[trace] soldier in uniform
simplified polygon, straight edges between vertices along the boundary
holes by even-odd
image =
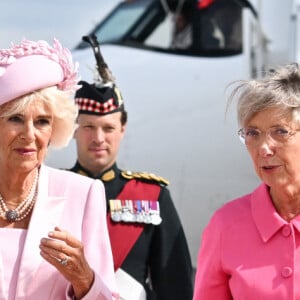
[[[103,74],[109,70],[102,57],[99,45],[95,36],[91,36],[82,38],[93,46],[97,61],[98,71],[101,75],[92,85],[83,81],[79,83],[82,87],[76,92],[75,100],[79,107],[78,127],[74,135],[77,146],[77,161],[71,171],[87,176],[100,179],[104,183],[106,192],[108,225],[111,242],[117,281],[120,291],[121,299],[132,300],[157,299],[162,300],[187,300],[192,299],[193,288],[191,260],[183,228],[167,187],[168,183],[164,178],[152,174],[141,172],[133,172],[119,169],[116,162],[119,146],[126,130],[127,115],[121,94],[108,73]]]

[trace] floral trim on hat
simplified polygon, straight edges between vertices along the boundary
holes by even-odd
[[[73,63],[71,52],[68,48],[64,48],[57,39],[53,39],[53,46],[51,47],[46,41],[42,40],[36,41],[32,41],[24,39],[21,44],[17,45],[12,44],[11,48],[7,49],[0,49],[0,77],[5,73],[6,67],[14,62],[18,59],[22,57],[33,55],[40,55],[45,56],[54,61],[58,63],[61,67],[63,71],[64,77],[63,81],[57,85],[58,89],[65,91],[75,92],[79,87],[77,84],[79,80],[78,73],[78,63]]]

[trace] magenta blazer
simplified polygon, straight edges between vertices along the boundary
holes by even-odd
[[[194,300],[223,300],[227,299],[242,300],[300,300],[300,215],[289,222],[281,218],[275,209],[269,195],[268,187],[262,183],[254,192],[226,204],[215,213],[204,231],[197,264],[197,271],[195,281]]]
[[[90,292],[82,299],[86,300],[105,299],[118,299],[113,269],[113,263],[109,239],[106,223],[106,205],[104,189],[102,182],[67,171],[50,168],[43,165],[40,170],[37,201],[33,211],[22,254],[18,276],[16,295],[16,300],[50,300],[71,299],[67,294],[71,286],[57,270],[40,256],[39,246],[41,238],[46,237],[49,231],[58,226],[68,231],[84,243],[86,257],[95,274],[95,280]],[[10,241],[2,241],[7,243]]]

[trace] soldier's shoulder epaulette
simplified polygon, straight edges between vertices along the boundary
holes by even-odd
[[[159,184],[166,185],[170,184],[169,183],[169,181],[164,178],[160,176],[158,176],[152,173],[144,172],[136,172],[125,170],[121,172],[122,177],[123,177],[130,180],[131,179],[138,179],[151,182],[155,182]]]

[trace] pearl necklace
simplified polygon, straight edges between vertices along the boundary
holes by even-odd
[[[9,222],[13,222],[20,221],[26,218],[32,210],[37,197],[38,184],[38,172],[37,170],[34,181],[32,185],[29,193],[25,199],[14,209],[12,210],[8,208],[1,194],[0,195],[0,215],[1,217]]]

